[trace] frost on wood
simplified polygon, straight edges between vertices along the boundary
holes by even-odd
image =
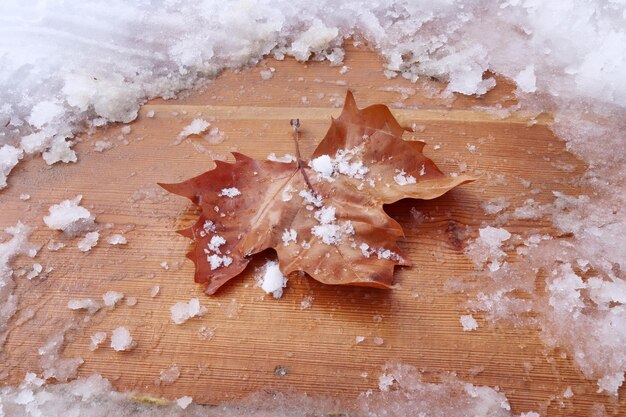
[[[94,227],[94,216],[85,208],[79,205],[83,195],[79,195],[70,200],[65,200],[58,204],[54,205],[49,208],[49,215],[45,216],[43,220],[50,229],[60,230],[69,236],[78,236],[90,230]]]
[[[187,302],[179,302],[170,308],[171,316],[172,320],[177,324],[181,324],[194,317],[200,317],[204,315],[207,311],[206,307],[201,306],[198,298],[194,298]]]
[[[195,225],[179,233],[196,241],[195,249],[187,255],[196,265],[195,280],[205,285],[205,291],[211,295],[223,284],[243,271],[253,255],[269,248],[276,248],[281,273],[286,276],[291,272],[303,271],[322,283],[361,285],[388,288],[392,285],[394,266],[407,264],[395,241],[404,235],[400,225],[383,211],[382,206],[404,198],[433,199],[459,185],[473,180],[466,176],[449,177],[442,173],[433,162],[421,153],[425,143],[401,139],[404,131],[385,105],[375,105],[359,110],[351,93],[347,94],[343,111],[339,118],[333,120],[328,132],[312,155],[312,168],[294,163],[254,160],[236,152],[234,164],[217,161],[215,169],[179,184],[161,184],[166,190],[187,197],[203,209]],[[400,173],[414,179],[400,185],[393,179]],[[364,256],[360,247],[363,243],[367,245],[377,256]],[[220,237],[219,252],[215,250],[212,240]],[[311,180],[313,191],[306,185],[305,174]],[[206,224],[212,225],[210,230],[205,229]]]

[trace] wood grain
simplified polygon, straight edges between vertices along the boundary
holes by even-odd
[[[47,167],[39,157],[20,164],[0,198],[0,227],[7,227],[19,220],[36,227],[32,240],[45,245],[51,237],[69,245],[56,253],[43,248],[36,261],[54,269],[46,280],[37,285],[18,278],[20,309],[12,321],[2,368],[9,373],[3,384],[17,384],[27,371],[39,371],[37,349],[69,320],[79,320],[81,329],[68,332],[64,355],[84,357],[80,376],[98,372],[111,380],[117,389],[150,392],[170,398],[191,395],[196,401],[214,404],[265,388],[300,391],[349,399],[376,385],[382,364],[397,359],[422,369],[427,380],[437,381],[441,372],[454,372],[467,382],[498,387],[510,400],[514,412],[541,410],[551,416],[589,416],[594,403],[604,404],[608,413],[625,413],[625,402],[597,394],[594,381],[586,381],[568,357],[544,347],[535,328],[494,327],[477,314],[480,327],[476,332],[463,332],[459,320],[469,295],[452,293],[444,288],[450,279],[472,273],[473,266],[463,253],[467,240],[476,234],[477,228],[494,220],[481,209],[481,203],[502,195],[514,206],[531,197],[542,203],[551,201],[551,190],[580,193],[575,181],[585,169],[549,131],[550,114],[535,115],[513,112],[505,119],[485,107],[505,109],[515,104],[511,85],[500,79],[500,86],[481,98],[451,96],[443,100],[434,94],[446,85],[433,79],[412,84],[402,79],[386,79],[377,54],[348,46],[345,75],[327,64],[268,60],[253,68],[225,73],[196,92],[175,100],[153,100],[143,106],[126,143],[119,139],[121,126],[111,126],[82,137],[76,147],[80,160],[74,165]],[[481,179],[430,202],[404,200],[386,209],[405,228],[406,238],[400,243],[414,266],[396,269],[397,289],[391,291],[324,286],[306,277],[292,276],[283,299],[273,300],[254,287],[256,270],[272,253],[258,255],[246,272],[209,299],[192,280],[194,266],[184,258],[190,242],[173,232],[194,221],[195,212],[187,200],[160,192],[155,183],[179,181],[212,168],[211,158],[229,158],[228,151],[237,150],[256,158],[293,152],[288,119],[300,117],[303,154],[310,154],[324,134],[348,87],[354,92],[359,106],[386,102],[402,123],[418,127],[414,136],[427,142],[426,153],[446,172],[460,172],[460,162]],[[78,252],[75,242],[45,228],[42,219],[49,205],[80,194],[102,228],[101,243],[88,254]],[[139,298],[136,305],[100,311],[87,322],[82,322],[83,313],[67,310],[68,299],[100,296],[109,289]],[[133,351],[118,353],[105,346],[91,353],[88,337],[97,331],[110,331],[121,324],[129,328],[138,345]],[[204,117],[226,134],[225,142],[213,145],[198,137],[173,145],[177,133],[195,117]],[[199,296],[209,313],[179,326],[170,321],[170,306]],[[535,221],[512,221],[505,226],[513,233],[555,233],[547,219]],[[178,365],[182,376],[172,385],[158,385],[159,371]],[[130,244],[120,248],[105,244],[106,235],[120,232],[126,235]],[[111,140],[116,147],[101,154],[92,150],[95,140]],[[198,332],[202,326],[216,329],[212,340],[203,339]],[[275,67],[273,79],[261,80],[259,69]],[[427,219],[419,225],[409,212],[415,206]],[[560,397],[568,385],[576,395],[568,401]],[[313,296],[312,307],[301,310],[301,300]],[[278,365],[288,368],[285,378],[274,375]],[[160,285],[160,295],[150,298],[150,288]],[[18,265],[29,266],[34,261],[19,258]],[[19,194],[29,192],[31,200],[20,201]],[[365,342],[355,345],[356,335],[366,336]],[[372,342],[375,336],[385,340],[380,346]],[[168,261],[168,271],[159,265]],[[521,180],[532,182],[526,189]]]

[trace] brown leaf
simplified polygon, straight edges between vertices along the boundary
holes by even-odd
[[[295,271],[304,271],[316,280],[328,284],[345,284],[389,288],[392,283],[394,266],[407,264],[395,241],[404,234],[401,226],[383,211],[383,205],[405,198],[434,199],[458,185],[474,180],[466,176],[451,177],[443,174],[432,161],[421,154],[425,143],[402,140],[403,129],[385,105],[374,105],[359,111],[352,94],[348,92],[342,113],[338,119],[334,119],[328,132],[313,154],[312,160],[305,169],[315,192],[309,189],[297,164],[255,160],[234,152],[235,163],[216,162],[215,169],[178,184],[159,184],[166,190],[187,197],[202,208],[202,213],[196,224],[180,233],[196,241],[195,247],[187,256],[196,264],[195,281],[204,284],[206,293],[212,294],[221,286],[244,270],[252,255],[271,247],[276,250],[282,272],[286,275]]]

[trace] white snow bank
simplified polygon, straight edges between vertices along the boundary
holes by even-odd
[[[110,122],[129,122],[136,118],[140,104],[150,97],[168,97],[224,70],[255,63],[268,53],[280,59],[289,54],[300,60],[325,59],[338,66],[343,59],[342,40],[353,35],[365,37],[384,57],[389,75],[396,74],[411,80],[431,76],[450,81],[446,91],[480,95],[496,85],[493,78],[482,79],[487,69],[518,82],[520,94],[535,94],[565,103],[578,102],[609,103],[626,107],[626,84],[617,82],[626,72],[626,34],[623,28],[624,4],[619,2],[588,2],[573,8],[566,2],[487,2],[457,3],[348,1],[338,9],[332,0],[312,2],[301,0],[272,2],[257,0],[250,4],[237,2],[225,7],[221,1],[211,0],[192,4],[174,0],[159,8],[149,3],[130,3],[117,0],[103,4],[96,0],[77,2],[46,1],[33,4],[10,0],[0,4],[0,14],[6,23],[0,48],[0,126],[4,126],[0,142],[18,147],[29,153],[44,152],[47,163],[76,161],[70,141],[86,120],[94,127]]]

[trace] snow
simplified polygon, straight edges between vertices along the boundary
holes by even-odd
[[[416,183],[416,178],[410,175],[403,171],[399,171],[394,177],[394,180],[398,185],[403,186]]]
[[[102,296],[104,303],[107,307],[114,307],[124,296],[124,294],[120,292],[114,291],[107,291]]]
[[[323,155],[314,159],[310,162],[310,166],[321,176],[325,178],[330,178],[333,174],[334,170],[333,166],[332,161],[329,155]]]
[[[311,307],[314,300],[314,297],[310,296],[305,296],[307,297],[304,297],[300,304],[300,309],[303,310],[307,309]]]
[[[282,239],[284,246],[288,246],[290,242],[296,242],[297,238],[297,234],[296,230],[292,229],[285,229],[282,235]]]
[[[88,232],[83,239],[81,239],[78,243],[78,249],[83,252],[86,252],[90,250],[97,245],[99,238],[99,232],[95,231],[91,232]]]
[[[504,228],[496,228],[491,226],[487,226],[479,229],[479,237],[468,245],[466,252],[473,260],[477,266],[481,266],[488,262],[491,272],[499,270],[502,264],[502,260],[506,257],[506,253],[501,249],[504,242],[511,238],[511,234]]]
[[[95,351],[106,339],[107,334],[105,333],[107,332],[96,332],[94,335],[90,336],[90,344],[89,348],[91,351]]]
[[[296,159],[297,160],[295,156],[291,154],[285,154],[281,157],[277,157],[275,153],[270,153],[266,158],[270,161],[284,163],[289,163],[296,162]]]
[[[159,379],[160,381],[165,383],[170,384],[176,381],[180,376],[180,372],[179,368],[175,365],[174,365],[169,368],[165,370],[161,370],[159,375]]]
[[[493,388],[466,383],[452,376],[439,383],[427,383],[422,381],[422,374],[413,367],[400,364],[388,364],[378,379],[381,386],[388,389],[375,391],[371,389],[361,393],[356,401],[339,401],[330,397],[298,392],[279,393],[262,390],[237,401],[231,401],[221,406],[195,404],[190,396],[179,397],[170,402],[150,393],[116,392],[108,380],[97,374],[65,383],[40,385],[31,377],[18,387],[0,387],[0,394],[5,411],[11,410],[11,415],[58,417],[70,416],[93,417],[105,415],[144,417],[159,415],[186,417],[234,417],[238,416],[265,417],[328,415],[340,414],[378,416],[384,415],[461,417],[470,416],[512,417],[506,397]]]
[[[334,175],[341,174],[348,177],[362,180],[369,171],[360,158],[353,162],[351,161],[355,156],[359,155],[362,150],[362,146],[358,146],[350,149],[341,149],[336,151],[334,159],[327,155],[322,155],[312,160],[309,165],[318,175],[318,180],[325,180],[329,182],[334,182]]]
[[[79,205],[82,199],[82,195],[78,195],[70,200],[65,200],[58,204],[53,205],[49,209],[49,214],[43,218],[44,222],[50,229],[61,230],[68,236],[75,236],[82,235],[83,233],[92,229],[94,225],[94,221],[95,217],[84,207]]]
[[[198,135],[204,132],[209,128],[210,124],[209,122],[203,119],[198,119],[193,120],[189,125],[185,126],[181,132],[178,135],[176,143],[178,143],[189,136],[194,135]]]
[[[230,256],[220,256],[216,254],[212,254],[207,256],[207,262],[209,262],[211,270],[214,270],[219,268],[223,266],[223,267],[227,267],[232,264],[233,260]]]
[[[241,194],[240,190],[234,187],[230,187],[232,188],[226,188],[222,189],[218,196],[224,196],[229,198],[233,198],[237,196],[242,195]]]
[[[124,327],[120,326],[113,330],[111,336],[111,347],[116,351],[126,351],[132,349],[135,345],[132,337],[128,329]]]
[[[268,80],[272,78],[273,76],[273,72],[269,69],[265,69],[260,71],[260,75],[263,80]]]
[[[152,287],[150,293],[150,297],[153,298],[157,296],[159,294],[160,290],[160,286],[157,285]]]
[[[463,328],[463,331],[472,331],[477,329],[478,327],[478,323],[471,314],[469,315],[461,315],[460,318],[460,322]]]
[[[127,244],[127,240],[123,235],[119,234],[112,234],[114,235],[110,235],[107,239],[107,243],[111,244],[112,245],[123,245]]]
[[[516,83],[514,110],[547,111],[555,117],[550,129],[566,142],[566,147],[589,167],[579,179],[586,195],[572,196],[557,194],[544,213],[563,236],[571,236],[572,248],[550,239],[524,244],[517,263],[504,252],[516,245],[515,237],[489,228],[468,246],[468,254],[488,280],[475,301],[490,309],[486,317],[518,318],[521,313],[534,311],[546,344],[565,348],[581,371],[611,392],[626,368],[623,345],[625,315],[622,294],[624,279],[617,271],[626,271],[626,223],[623,214],[625,187],[624,109],[626,105],[626,84],[618,82],[626,72],[626,38],[623,2],[588,1],[573,7],[567,2],[348,2],[338,9],[332,1],[246,2],[224,7],[222,2],[209,1],[180,5],[174,0],[165,7],[154,7],[150,2],[40,2],[35,5],[13,0],[0,3],[0,14],[7,23],[0,51],[0,185],[4,183],[22,154],[42,154],[47,163],[76,161],[74,136],[88,129],[114,122],[129,123],[137,117],[139,106],[149,97],[171,98],[179,91],[195,87],[226,69],[256,64],[266,54],[327,61],[342,66],[342,40],[350,37],[364,40],[382,55],[385,75],[415,81],[433,77],[449,82],[442,93],[484,94],[495,86],[496,78],[485,76],[485,70]],[[9,259],[20,253],[21,232],[0,246],[2,327],[17,307]],[[65,227],[49,226],[78,237],[93,228],[93,218],[76,216],[82,207],[75,205],[52,224],[66,223]],[[540,215],[530,203],[512,211],[520,219],[532,220]],[[546,271],[545,294],[534,293],[535,272],[538,267]],[[481,392],[473,406],[488,404],[501,394]],[[499,214],[508,207],[498,203],[484,207],[487,214]],[[578,260],[585,260],[592,277],[585,276],[578,267]],[[526,292],[527,300],[514,297],[515,290]],[[323,203],[312,195],[311,210]],[[334,230],[320,231],[320,235],[334,236]],[[86,407],[78,400],[66,407]],[[219,256],[219,267],[227,261]],[[499,36],[483,35],[495,31]]]
[[[618,390],[624,382],[625,378],[625,372],[618,372],[618,373],[607,375],[599,379],[597,383],[598,385],[598,392],[606,392],[611,395],[616,396],[618,395]]]
[[[193,400],[192,397],[188,396],[184,396],[177,399],[176,402],[179,407],[184,410],[185,409],[191,404]]]
[[[21,149],[14,147],[10,145],[4,145],[0,147],[0,190],[7,186],[7,178],[12,169],[16,166],[23,155],[23,151]]]
[[[112,142],[99,140],[94,143],[94,151],[99,152],[101,153],[114,147],[114,145]]]
[[[536,78],[533,65],[528,65],[525,69],[521,71],[518,75],[514,77],[514,80],[518,86],[519,89],[526,93],[532,93],[536,91]]]
[[[218,235],[213,235],[215,236],[212,236],[210,241],[207,245],[207,248],[211,251],[218,253],[221,253],[219,247],[225,244],[226,240],[222,237]]]
[[[288,279],[284,276],[280,270],[278,263],[273,261],[269,261],[265,264],[262,278],[261,287],[266,293],[272,294],[274,298],[281,298],[283,293],[283,289],[287,286]]]
[[[13,271],[11,268],[11,261],[16,257],[20,255],[26,255],[32,258],[36,255],[38,250],[36,246],[28,242],[28,240],[33,230],[19,221],[15,226],[6,228],[5,232],[12,237],[4,242],[0,243],[0,351],[4,345],[6,337],[7,326],[10,318],[14,315],[18,307],[18,296],[12,292],[15,287],[15,283],[13,279]]]
[[[179,302],[170,308],[171,316],[172,320],[177,324],[182,324],[191,318],[196,317],[201,317],[207,312],[207,308],[200,305],[200,302],[198,298],[193,298],[188,302]]]
[[[575,395],[574,394],[570,386],[568,386],[564,392],[563,395],[564,398],[571,398]]]
[[[72,310],[87,310],[91,314],[92,314],[99,310],[101,307],[100,303],[92,299],[87,298],[85,299],[73,299],[68,302],[67,307]]]

